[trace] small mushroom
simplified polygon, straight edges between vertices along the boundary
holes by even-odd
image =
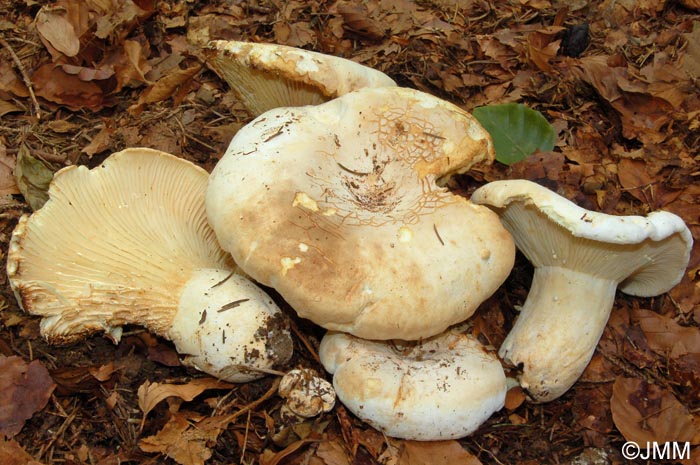
[[[296,419],[311,418],[331,410],[335,406],[336,395],[332,385],[327,381],[319,376],[317,371],[309,368],[292,369],[282,377],[278,390],[280,397],[284,398],[285,402],[282,408],[282,415]]]
[[[333,374],[333,384],[339,400],[359,418],[391,437],[425,441],[455,439],[471,434],[494,413],[504,406],[507,384],[506,377],[498,358],[474,338],[451,329],[439,335],[419,342],[377,341],[364,340],[347,334],[330,332],[322,339],[319,355],[326,370]]]
[[[650,213],[647,217],[635,216],[615,216],[586,210],[540,185],[524,180],[491,182],[476,190],[471,198],[473,202],[491,207],[500,215],[505,226],[513,235],[516,245],[535,267],[531,289],[513,328],[500,348],[499,355],[507,362],[522,369],[521,384],[535,401],[544,402],[556,399],[569,389],[580,376],[590,360],[604,329],[614,302],[616,288],[630,295],[649,297],[666,292],[680,281],[689,260],[692,238],[689,230],[680,217],[664,211]]]
[[[364,87],[373,87],[396,86],[395,82],[383,73],[347,59],[282,45],[219,40],[210,42],[205,51],[208,58],[207,63],[221,78],[225,80],[250,112],[256,117],[271,108],[315,105]]]
[[[419,91],[396,87],[361,89],[320,105],[269,110],[240,130],[211,174],[206,200],[208,218],[223,248],[231,253],[239,266],[256,281],[276,289],[299,314],[328,329],[347,332],[369,339],[415,339],[432,336],[465,319],[500,286],[512,268],[515,251],[512,239],[493,212],[449,191],[437,182],[442,178],[494,158],[491,139],[471,115],[449,103]]]
[[[265,293],[237,271],[236,266],[220,247],[206,220],[204,198],[208,177],[207,172],[191,163],[168,154],[150,149],[128,149],[111,156],[92,171],[81,165],[65,168],[56,173],[49,190],[49,201],[31,216],[23,216],[13,232],[8,255],[7,274],[18,301],[24,310],[43,317],[40,325],[43,336],[52,343],[72,343],[92,333],[104,331],[117,343],[124,324],[137,324],[173,341],[179,353],[185,355],[184,363],[223,379],[235,382],[253,380],[263,375],[262,370],[286,361],[291,357],[292,343],[284,315]]]

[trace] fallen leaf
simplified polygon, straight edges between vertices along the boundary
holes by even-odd
[[[694,444],[700,443],[700,432],[696,430],[693,418],[686,407],[680,403],[670,391],[642,380],[634,378],[618,377],[613,386],[613,393],[610,405],[615,425],[627,441],[633,441],[641,445],[654,442],[662,443],[669,442],[690,442]]]
[[[557,55],[560,47],[561,40],[554,40],[557,34],[565,28],[552,26],[544,30],[534,31],[527,35],[527,46],[528,58],[532,61],[539,70],[546,72],[552,72],[553,68],[549,61]]]
[[[622,67],[610,67],[607,56],[591,56],[571,61],[564,61],[562,66],[572,69],[577,76],[594,87],[601,97],[609,103],[617,112],[620,116],[623,128],[623,135],[630,139],[646,136],[648,142],[657,142],[664,139],[664,135],[657,133],[663,125],[670,121],[670,116],[674,107],[666,101],[648,94],[647,89],[640,81],[633,81],[629,79],[627,69]]]
[[[148,381],[144,382],[138,389],[138,400],[140,409],[147,415],[156,405],[166,398],[174,396],[182,399],[186,401],[190,401],[208,389],[230,389],[234,387],[233,385],[214,378],[197,378],[185,384],[152,383]]]
[[[139,446],[143,452],[160,453],[169,457],[182,465],[202,465],[212,456],[212,452],[207,446],[207,441],[215,441],[218,436],[215,432],[192,427],[192,423],[202,419],[201,415],[191,412],[175,412],[163,428],[155,435],[144,438],[140,441]]]
[[[19,79],[12,66],[4,57],[0,56],[0,91],[9,92],[19,97],[28,97],[29,93],[28,89],[24,83]]]
[[[453,465],[457,464],[464,465],[481,465],[481,462],[472,454],[466,450],[457,441],[452,440],[448,441],[435,441],[431,442],[407,441],[402,442],[397,465]]]
[[[314,455],[321,459],[325,465],[351,465],[351,461],[348,457],[348,453],[341,443],[335,440],[328,441],[324,441],[319,444]]]
[[[297,47],[304,47],[317,41],[316,32],[305,22],[288,23],[284,22],[279,22],[274,25],[275,43]]]
[[[4,150],[4,146],[0,143],[0,196],[19,194],[20,192],[17,186],[13,172],[15,165],[15,158],[6,154],[6,150]]]
[[[24,450],[20,444],[13,440],[6,440],[0,435],[0,458],[2,458],[3,465],[43,465],[41,462],[37,461],[28,453]]]
[[[687,41],[687,46],[684,54],[681,60],[682,69],[687,73],[690,78],[697,79],[700,77],[700,21],[693,22],[693,32],[682,34],[683,38]]]
[[[280,451],[274,452],[267,449],[263,451],[259,458],[260,465],[278,465],[286,462],[282,462],[285,458],[292,454],[304,446],[314,442],[318,442],[318,439],[312,438],[314,439],[304,439],[293,442]]]
[[[48,127],[53,131],[59,133],[67,133],[77,131],[80,126],[65,119],[57,119],[59,120],[54,120],[47,123]]]
[[[633,311],[632,316],[638,323],[645,335],[650,348],[660,354],[665,355],[671,358],[676,358],[688,354],[700,354],[700,328],[695,326],[691,327],[681,326],[672,319],[649,310],[638,309]]]
[[[31,77],[33,82],[36,95],[50,101],[67,107],[72,110],[88,109],[93,111],[97,111],[105,106],[103,90],[95,82],[81,80],[77,75],[68,74],[59,66],[52,64],[44,64],[34,71]]]
[[[116,130],[115,124],[113,120],[105,120],[104,124],[100,130],[92,139],[89,144],[80,151],[84,153],[90,158],[95,154],[108,150],[111,146],[112,141],[112,137]]]
[[[144,52],[143,48],[139,42],[131,40],[125,40],[122,47],[104,63],[114,67],[117,82],[117,86],[114,92],[120,92],[123,87],[135,87],[149,82],[145,76],[151,69]]]
[[[43,39],[47,40],[56,50],[69,57],[77,55],[80,49],[80,39],[75,29],[68,16],[68,11],[64,8],[60,6],[44,6],[38,12],[35,19],[36,28]]]
[[[129,111],[135,114],[140,112],[145,104],[159,102],[173,96],[178,90],[182,86],[192,79],[202,68],[202,64],[197,64],[185,69],[178,68],[165,75],[142,93],[137,103],[129,108]]]
[[[354,34],[372,41],[379,41],[385,37],[384,27],[369,15],[366,4],[343,2],[336,5],[338,13],[342,16],[344,23],[346,29]]]
[[[56,385],[51,378],[46,368],[37,359],[27,364],[21,357],[14,356],[6,357],[0,355],[0,433],[10,437],[19,433],[28,419],[45,407]]]
[[[35,210],[39,209],[48,199],[48,190],[50,183],[53,178],[53,172],[42,162],[31,155],[30,151],[26,145],[22,144],[19,149],[14,171],[15,180],[18,188],[31,208]]]

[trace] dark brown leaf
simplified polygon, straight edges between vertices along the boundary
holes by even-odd
[[[687,408],[680,403],[670,391],[639,379],[619,377],[613,387],[613,394],[610,405],[614,421],[616,426],[627,440],[642,444],[656,442],[660,443],[669,442],[690,442],[697,445],[700,441],[700,435]]]
[[[0,356],[0,433],[10,437],[20,432],[26,420],[45,407],[55,387],[54,383],[45,367],[37,359],[28,364],[19,357],[15,356],[8,357]]]

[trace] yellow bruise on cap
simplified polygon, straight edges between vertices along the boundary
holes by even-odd
[[[282,275],[285,276],[289,270],[293,268],[302,261],[301,257],[293,257],[295,258],[287,257],[282,257],[280,261],[282,268]]]
[[[409,228],[405,226],[402,226],[398,231],[398,238],[399,242],[405,243],[411,241],[413,237],[413,231]]]
[[[297,192],[294,197],[292,205],[294,207],[300,206],[314,212],[318,212],[320,209],[317,202],[313,199],[305,192]]]

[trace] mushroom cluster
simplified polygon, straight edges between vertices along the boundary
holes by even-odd
[[[421,440],[461,437],[473,431],[504,403],[506,382],[499,360],[477,341],[448,327],[465,320],[501,285],[514,265],[514,242],[492,210],[474,204],[444,188],[446,178],[494,159],[491,138],[469,113],[429,94],[401,87],[354,63],[350,66],[338,59],[279,46],[216,42],[210,48],[210,65],[231,85],[252,113],[270,107],[237,133],[210,176],[206,202],[209,221],[221,244],[248,276],[277,290],[298,314],[332,331],[324,337],[320,351],[323,366],[331,373],[338,397],[352,412],[388,435]],[[301,83],[304,106],[292,103]],[[285,97],[260,103],[261,94],[277,94]],[[253,81],[265,89],[274,87],[277,92],[255,91]]]
[[[637,296],[659,295],[679,282],[688,263],[692,238],[686,225],[675,215],[659,211],[644,217],[616,217],[582,209],[557,194],[528,181],[492,182],[476,190],[470,200],[452,193],[444,186],[449,177],[495,159],[490,136],[467,111],[426,93],[399,87],[383,73],[343,59],[278,45],[215,41],[206,50],[209,66],[225,79],[255,118],[238,132],[211,174],[186,161],[151,149],[130,149],[111,155],[99,168],[69,167],[56,173],[46,206],[19,221],[11,240],[6,271],[19,303],[26,311],[42,316],[41,332],[50,342],[69,343],[101,330],[118,342],[122,326],[135,323],[173,341],[186,364],[231,382],[254,380],[291,359],[292,343],[285,316],[256,283],[274,288],[298,314],[329,330],[318,349],[322,365],[333,377],[333,387],[309,368],[293,370],[280,382],[279,394],[286,399],[281,415],[304,419],[332,409],[336,396],[357,416],[390,436],[421,440],[454,439],[470,434],[504,405],[507,382],[500,360],[460,325],[505,281],[513,265],[516,245],[536,267],[532,287],[521,313],[498,353],[505,362],[521,369],[520,383],[537,403],[555,399],[571,387],[588,364],[608,319],[616,289]]]

